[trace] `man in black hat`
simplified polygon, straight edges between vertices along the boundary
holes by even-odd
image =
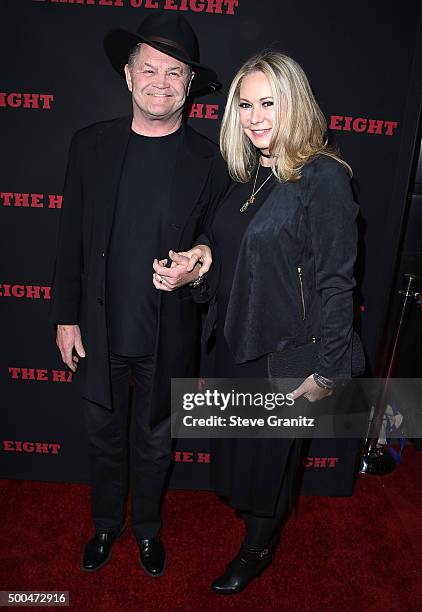
[[[153,260],[159,254],[167,258],[177,271],[179,283],[197,280],[200,266],[176,254],[188,250],[211,216],[229,181],[216,145],[181,122],[187,94],[209,91],[218,86],[215,73],[200,63],[197,38],[188,22],[180,15],[157,11],[146,18],[136,33],[116,29],[105,38],[105,49],[112,64],[125,78],[132,97],[133,116],[99,123],[78,131],[72,140],[65,185],[62,217],[53,288],[51,320],[57,325],[57,343],[64,361],[74,372],[78,366],[83,396],[86,400],[85,417],[91,457],[92,513],[96,533],[85,547],[82,570],[96,571],[110,559],[112,544],[125,530],[126,500],[130,485],[132,494],[132,529],[139,545],[141,565],[149,575],[158,576],[164,572],[165,552],[160,539],[161,507],[171,455],[170,422],[170,378],[195,376],[197,360],[198,312],[186,285],[173,292],[158,292],[153,284]],[[132,408],[129,407],[129,377],[133,382]]]

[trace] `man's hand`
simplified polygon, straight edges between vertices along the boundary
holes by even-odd
[[[74,372],[76,372],[78,361],[79,361],[78,356],[82,358],[86,356],[85,350],[82,343],[80,329],[78,325],[58,325],[57,328],[56,343],[60,351],[63,362]],[[77,354],[78,355],[73,355],[73,348]]]
[[[325,398],[333,394],[333,390],[325,389],[319,386],[314,380],[312,375],[308,376],[300,386],[292,392],[290,394],[295,401],[298,397],[303,396],[311,402],[315,402]]]
[[[212,262],[212,257],[210,248],[205,245],[199,245],[186,252],[177,253],[173,251],[169,251],[169,256],[172,262],[170,267],[166,267],[167,259],[159,260],[161,261],[154,260],[153,265],[154,272],[153,277],[153,283],[156,288],[165,291],[172,291],[186,284],[196,280],[210,269]]]

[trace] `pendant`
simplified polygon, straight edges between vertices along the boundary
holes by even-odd
[[[242,213],[246,211],[249,206],[249,205],[253,203],[255,199],[255,196],[251,196],[242,206],[239,210],[240,210]]]

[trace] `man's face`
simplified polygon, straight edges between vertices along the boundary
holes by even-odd
[[[193,75],[187,65],[161,52],[142,42],[132,67],[125,66],[125,71],[127,86],[132,95],[134,113],[139,112],[146,118],[150,120],[165,120],[180,112],[185,102]]]

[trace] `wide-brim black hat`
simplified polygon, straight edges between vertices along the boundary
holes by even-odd
[[[214,71],[200,63],[200,57],[198,40],[189,22],[181,15],[165,11],[155,11],[142,21],[136,32],[132,32],[124,29],[115,29],[108,33],[104,40],[104,48],[111,63],[119,74],[124,75],[124,67],[127,63],[130,52],[138,43],[145,43],[158,50],[192,67],[195,73],[191,88],[191,94],[209,93],[216,90],[221,86]]]

